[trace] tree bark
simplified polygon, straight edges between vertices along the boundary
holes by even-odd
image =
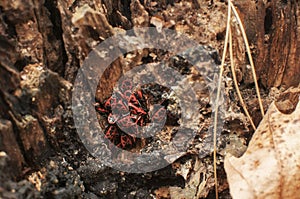
[[[255,44],[254,55],[257,75],[260,79],[262,84],[267,88],[276,87],[282,87],[287,88],[291,86],[298,86],[300,79],[300,28],[299,24],[300,20],[300,6],[298,0],[284,1],[280,0],[268,1],[261,0],[257,1],[241,1],[243,0],[235,2],[241,13],[250,43]]]

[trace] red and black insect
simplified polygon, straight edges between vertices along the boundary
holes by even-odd
[[[126,79],[121,82],[118,90],[114,92],[114,94],[102,103],[96,103],[95,107],[97,111],[107,119],[108,126],[105,131],[105,136],[110,142],[119,147],[123,149],[129,149],[134,147],[138,138],[135,137],[140,133],[141,128],[151,121],[157,123],[164,122],[164,119],[166,119],[166,109],[162,106],[159,105],[154,107],[151,111],[148,110],[146,100],[142,90],[132,92],[133,88],[133,85],[131,81]]]

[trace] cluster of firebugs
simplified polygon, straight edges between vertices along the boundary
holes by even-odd
[[[132,93],[133,87],[131,80],[125,79],[120,84],[118,91],[115,91],[112,96],[105,100],[103,103],[97,102],[95,107],[97,112],[98,112],[107,119],[108,125],[104,132],[105,134],[105,138],[109,140],[113,144],[123,149],[129,149],[134,147],[137,140],[136,136],[139,132],[140,127],[147,125],[147,123],[151,122],[155,122],[157,123],[161,122],[164,118],[166,111],[164,107],[162,107],[150,115],[147,107],[147,103],[144,95],[141,89],[133,92]]]

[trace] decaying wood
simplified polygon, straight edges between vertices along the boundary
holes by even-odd
[[[25,163],[24,158],[17,142],[16,137],[14,133],[13,126],[11,122],[7,120],[0,120],[0,149],[1,151],[5,151],[9,157],[9,163],[12,167],[10,172],[17,172],[16,175],[19,175],[24,163]]]
[[[296,86],[299,84],[300,74],[300,30],[299,26],[300,16],[300,4],[298,0],[284,1],[278,0],[269,2],[263,0],[255,1],[245,1],[241,0],[235,2],[244,20],[246,30],[250,43],[254,44],[258,47],[254,49],[256,72],[262,83],[266,88],[283,86],[287,88],[291,86]],[[245,65],[245,62],[239,62],[241,65]],[[247,79],[248,75],[244,78]]]

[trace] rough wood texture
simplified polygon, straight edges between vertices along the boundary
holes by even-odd
[[[11,166],[11,172],[17,172],[16,175],[19,175],[24,163],[25,163],[24,158],[18,144],[16,140],[16,137],[14,133],[13,126],[11,122],[7,120],[0,120],[0,151],[5,151],[9,157],[9,163]]]
[[[299,24],[300,18],[300,3],[296,0],[287,1],[277,0],[269,2],[263,0],[255,1],[244,1],[240,0],[235,2],[240,11],[241,16],[244,20],[244,24],[246,28],[247,35],[249,38],[249,42],[256,45],[257,47],[254,52],[257,76],[261,79],[262,84],[267,88],[284,86],[286,88],[292,86],[296,86],[299,84],[300,74],[300,32]]]

